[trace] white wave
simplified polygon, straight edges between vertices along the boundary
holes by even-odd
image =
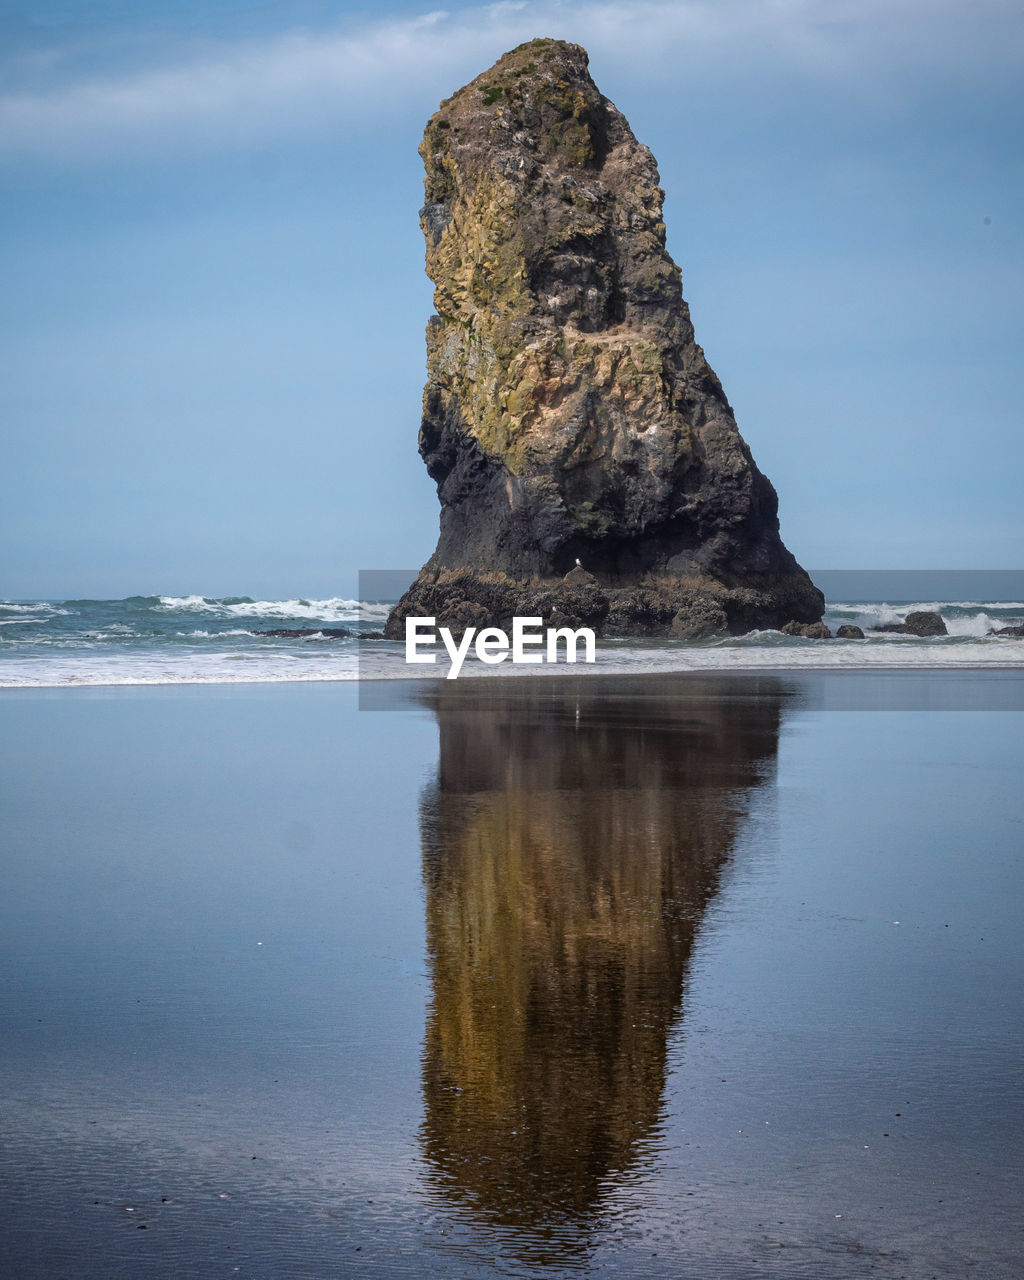
[[[953,636],[987,637],[990,631],[1007,625],[1007,620],[1002,618],[993,618],[987,613],[983,611],[974,615],[968,616],[944,615],[948,633]]]
[[[837,601],[826,604],[827,611],[883,610],[897,607],[901,610],[912,611],[922,610],[927,611],[940,611],[944,608],[973,609],[1024,610],[1024,602],[1002,601],[938,601],[893,605],[886,602],[860,602],[846,603]]]
[[[627,641],[622,649],[611,651],[598,645],[596,665],[514,667],[516,673],[532,671],[550,674],[559,671],[586,673],[593,672],[638,671],[836,669],[943,669],[993,667],[1024,668],[1024,641],[934,645],[904,642],[907,637],[885,636],[884,640],[869,643],[834,641],[826,642],[807,640],[793,644],[746,645],[738,644],[707,647],[634,647]],[[501,673],[500,666],[479,671],[466,665],[463,674]]]
[[[1024,612],[1024,602],[932,601],[903,604],[894,604],[886,602],[858,603],[829,602],[826,606],[826,614],[857,614],[861,616],[877,618],[882,623],[904,618],[908,613],[918,611],[933,612],[945,615],[949,610],[988,612]]]
[[[361,601],[358,605],[361,619],[365,621],[378,620],[382,621],[386,620],[393,608],[395,603]]]
[[[48,656],[44,659],[13,659],[0,666],[0,688],[259,683],[306,681],[355,680],[359,674],[357,654],[342,655],[336,650],[318,649],[319,660],[315,663],[298,663],[278,653],[268,657],[253,653],[229,653],[188,650],[146,652],[141,654],[112,653],[94,650],[78,655]]]
[[[251,639],[260,639],[260,633],[248,628],[231,628],[220,631],[214,631],[199,629],[188,631],[179,631],[174,633],[177,638],[190,639],[210,639],[219,640],[227,638],[247,637]],[[275,637],[314,640],[322,639],[336,642],[337,638],[332,636],[328,636],[322,631],[309,628],[310,634],[306,636],[286,637]]]
[[[221,631],[212,631],[201,629],[197,629],[190,631],[180,631],[175,633],[176,638],[215,639],[234,637],[252,637],[252,630],[245,628],[232,628]]]
[[[61,607],[51,602],[36,602],[34,603],[1,601],[0,606],[0,612],[19,613],[41,613],[43,617],[62,616],[69,616],[73,611]],[[31,621],[36,619],[26,619]]]
[[[322,600],[308,600],[300,598],[274,601],[233,601],[191,595],[182,597],[159,596],[160,603],[153,609],[165,612],[199,613],[222,617],[292,619],[304,619],[327,622],[359,621],[361,616],[385,616],[390,606],[367,605],[362,615],[360,601],[338,597]]]
[[[150,650],[141,653],[90,651],[10,659],[0,664],[0,688],[346,681],[361,679],[417,679],[446,677],[448,666],[444,660],[429,667],[405,664],[403,646],[384,642],[365,647],[363,652],[331,646],[305,646],[302,653],[271,648],[226,653],[207,649]],[[978,642],[969,638],[954,644],[907,643],[899,635],[868,643],[771,641],[763,632],[765,643],[716,644],[703,647],[681,643],[639,644],[628,641],[598,644],[596,664],[488,665],[469,659],[460,678],[580,675],[686,671],[899,670],[993,668],[1024,669],[1024,641]]]
[[[971,636],[979,638],[987,636],[989,631],[1008,624],[1009,616],[992,616],[997,610],[1007,614],[1024,610],[1024,604],[1013,602],[932,601],[897,605],[883,602],[873,603],[830,603],[826,609],[826,619],[833,628],[842,623],[854,623],[866,631],[879,626],[903,623],[909,613],[917,611],[936,613],[942,617],[946,625],[948,635],[959,637]]]

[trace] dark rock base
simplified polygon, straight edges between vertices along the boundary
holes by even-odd
[[[796,621],[791,621],[781,628],[784,635],[814,639],[826,639],[831,638],[831,631],[823,622],[819,621],[811,623],[800,623]]]
[[[342,628],[318,627],[316,628],[280,628],[255,630],[250,634],[274,637],[291,638],[302,638],[315,636],[334,639],[348,638],[352,633],[349,629]]]
[[[740,635],[755,629],[781,628],[789,620],[816,624],[823,613],[824,598],[804,574],[766,575],[755,584],[729,585],[708,577],[653,575],[628,588],[605,587],[588,571],[577,567],[558,580],[519,580],[500,573],[479,573],[469,569],[424,571],[393,609],[384,628],[387,639],[404,639],[406,617],[428,616],[457,635],[469,627],[495,626],[509,631],[513,617],[541,617],[545,626],[588,626],[601,636],[703,638],[715,635]]]
[[[872,628],[876,632],[913,635],[918,637],[945,636],[948,632],[945,622],[940,614],[927,611],[910,612],[902,624],[885,624]]]

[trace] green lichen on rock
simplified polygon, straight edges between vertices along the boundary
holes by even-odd
[[[591,501],[585,501],[575,508],[573,513],[576,518],[578,526],[582,534],[589,538],[595,536],[599,537],[608,532],[612,524],[611,519],[607,513],[601,510]]]
[[[589,76],[587,52],[572,43],[539,38],[519,46],[442,104],[427,125],[422,145],[426,200],[421,215],[437,315],[430,321],[420,449],[441,499],[441,535],[422,582],[443,572],[488,574],[548,591],[579,557],[608,595],[607,626],[633,615],[655,629],[687,631],[681,608],[731,628],[821,617],[823,600],[779,539],[775,491],[753,462],[719,382],[696,343],[678,268],[665,249],[664,197],[654,159]],[[491,587],[464,598],[483,609],[495,603]],[[696,575],[703,582],[699,602],[684,582]],[[630,606],[614,595],[632,591]]]

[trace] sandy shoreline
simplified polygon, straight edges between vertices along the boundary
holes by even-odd
[[[439,698],[481,702],[497,699],[527,697],[539,688],[555,693],[579,692],[609,697],[694,696],[705,698],[757,697],[762,691],[788,690],[805,710],[924,711],[938,710],[991,712],[1024,710],[1024,668],[987,666],[972,668],[787,668],[624,672],[562,667],[517,672],[504,678],[492,672],[468,675],[451,682],[440,677],[403,678],[222,681],[157,681],[122,684],[43,685],[0,688],[0,699],[73,694],[112,698],[156,694],[162,697],[212,695],[230,700],[259,692],[283,697],[287,690],[302,698],[301,690],[332,690],[344,697],[355,697],[361,710],[389,710],[434,703]]]
[[[1021,992],[1020,720],[989,712],[1024,709],[1024,671],[578,674],[513,679],[120,686],[7,690],[0,770],[5,829],[5,893],[0,899],[0,1086],[4,1094],[0,1178],[19,1189],[5,1220],[4,1265],[24,1278],[204,1275],[225,1257],[253,1276],[453,1274],[471,1280],[539,1274],[666,1275],[775,1276],[779,1256],[802,1258],[802,1273],[857,1280],[868,1257],[879,1277],[1012,1277],[1019,1202]]]

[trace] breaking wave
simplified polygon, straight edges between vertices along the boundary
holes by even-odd
[[[295,599],[271,601],[242,597],[212,598],[195,595],[183,596],[161,596],[154,607],[159,611],[210,615],[227,618],[250,618],[299,619],[328,622],[359,621],[366,613],[360,614],[360,601],[338,597],[322,600]],[[366,606],[366,608],[377,608],[383,617],[389,606]]]
[[[36,615],[36,617],[23,617],[7,618],[6,620],[29,621],[56,616],[67,616],[71,611],[53,602],[19,602],[1,601],[0,606],[0,621],[4,620],[6,615]]]
[[[444,656],[433,666],[406,665],[403,645],[378,638],[362,644],[356,636],[325,635],[328,629],[379,632],[391,605],[345,598],[264,600],[245,596],[162,595],[136,595],[122,600],[0,601],[0,688],[95,685],[173,684],[433,678],[447,674]],[[577,674],[688,670],[883,669],[993,667],[1024,667],[1024,640],[988,633],[1021,620],[1024,602],[959,601],[883,601],[830,603],[824,619],[833,631],[845,621],[862,626],[866,639],[818,641],[767,630],[700,641],[606,639],[598,642],[596,665],[487,666],[470,658],[462,677]],[[940,612],[950,634],[926,639],[871,630],[879,625],[902,622],[911,611]],[[272,636],[260,633],[279,629],[296,633]]]
[[[857,625],[867,632],[874,627],[903,623],[909,613],[920,611],[940,614],[945,622],[949,636],[984,638],[1000,628],[1021,622],[1024,606],[1021,602],[943,601],[905,603],[831,603],[827,606],[825,620],[833,629],[844,623]]]

